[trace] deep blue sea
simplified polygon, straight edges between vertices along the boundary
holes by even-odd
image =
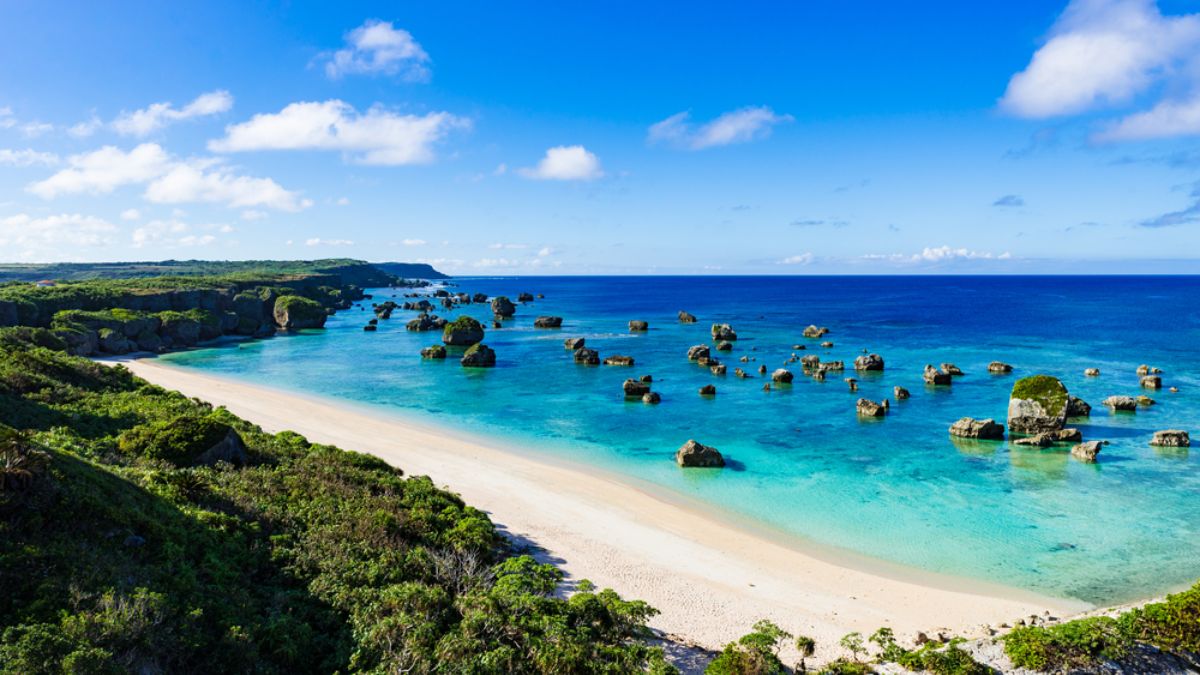
[[[1200,452],[1149,447],[1152,431],[1179,427],[1200,436],[1200,277],[838,277],[547,277],[454,279],[451,290],[515,297],[522,291],[545,294],[493,331],[487,304],[437,313],[451,318],[463,312],[483,320],[499,361],[495,369],[465,370],[456,359],[422,361],[419,350],[440,341],[440,333],[408,333],[404,323],[416,313],[399,310],[374,333],[363,332],[372,301],[331,318],[325,330],[169,355],[170,363],[287,389],[374,405],[377,410],[500,438],[509,444],[652,482],[779,531],[896,563],[1100,604],[1138,599],[1200,579]],[[1086,439],[1110,440],[1095,464],[1081,463],[1062,449],[1027,449],[1000,442],[954,442],[947,427],[961,416],[1005,418],[1010,388],[1018,377],[1037,373],[1053,374],[1094,407],[1091,419],[1079,425]],[[839,374],[821,383],[798,374],[793,385],[765,392],[756,366],[781,367],[799,343],[825,360],[851,361],[865,349],[884,356],[884,372],[858,375],[859,393],[851,393]],[[740,336],[732,352],[719,354],[730,374],[719,377],[685,359],[689,345],[708,343],[713,322],[730,323]],[[724,470],[681,470],[672,455],[690,437],[718,448],[733,464]],[[575,365],[562,340],[575,335],[602,353],[633,355],[634,368]],[[858,419],[856,398],[890,399],[894,384],[910,389],[911,400],[894,401],[885,419]],[[621,382],[648,373],[664,400],[657,406],[623,400]],[[921,375],[925,363],[954,362],[967,373],[950,387],[925,387]],[[1108,395],[1149,393],[1158,403],[1133,413],[1111,413],[1100,404]],[[1163,368],[1164,389],[1143,393],[1134,370],[1142,363]],[[537,315],[564,316],[562,329],[533,329]],[[985,367],[995,359],[1014,365],[1013,375],[991,375]],[[832,329],[821,341],[800,337],[809,323]],[[648,333],[630,334],[630,319],[648,320]],[[697,389],[714,382],[718,396],[701,399]],[[697,315],[696,325],[677,321],[679,309]],[[739,365],[756,376],[742,381],[732,374]],[[402,292],[374,290],[377,303]],[[1100,368],[1101,377],[1084,377],[1086,367]]]

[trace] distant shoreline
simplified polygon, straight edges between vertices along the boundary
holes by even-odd
[[[586,578],[629,597],[645,600],[663,612],[651,622],[653,628],[714,650],[744,633],[753,622],[763,617],[810,635],[833,652],[838,638],[851,630],[868,632],[887,624],[904,640],[932,630],[978,638],[986,627],[1046,612],[1061,617],[1091,609],[1086,603],[1046,597],[1018,589],[919,570],[804,542],[727,516],[690,499],[590,468],[543,460],[460,431],[416,423],[359,406],[198,373],[145,358],[114,359],[152,383],[223,406],[270,431],[292,430],[318,442],[379,456],[412,475],[428,475],[489,514],[504,533],[544,548],[544,558],[560,565],[572,580]]]

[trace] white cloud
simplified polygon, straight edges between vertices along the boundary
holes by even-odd
[[[472,263],[472,267],[479,268],[504,268],[517,267],[522,264],[520,260],[504,258],[484,258]]]
[[[540,257],[547,257],[557,252],[551,247],[547,246],[540,249],[537,254]]]
[[[48,256],[62,260],[64,249],[105,246],[111,243],[111,235],[117,228],[101,218],[79,214],[64,214],[45,216],[33,216],[23,213],[0,218],[0,247],[25,259],[37,256]]]
[[[120,134],[142,137],[153,133],[174,122],[226,112],[232,108],[233,98],[229,91],[217,90],[202,94],[181,109],[174,108],[170,102],[160,102],[130,113],[122,113],[112,124],[114,129]]]
[[[12,111],[11,107],[4,106],[0,108],[0,128],[6,129],[13,127],[18,123]]]
[[[1101,106],[1127,103],[1150,88],[1160,79],[1177,73],[1183,60],[1195,58],[1200,41],[1200,15],[1163,17],[1153,0],[1073,0],[1050,30],[1050,38],[1034,55],[1026,69],[1013,76],[1000,103],[1002,108],[1017,116],[1039,118],[1080,113]]]
[[[934,263],[961,260],[1007,260],[1012,258],[1011,253],[1005,252],[997,255],[990,252],[982,252],[961,247],[955,248],[945,245],[938,247],[925,247],[920,253],[912,254],[868,254],[861,257],[865,260],[887,261],[905,263]]]
[[[774,126],[795,119],[789,115],[778,115],[768,106],[748,107],[725,113],[710,122],[697,126],[692,123],[690,113],[685,111],[671,116],[649,127],[647,140],[651,143],[663,143],[694,150],[747,142],[768,137]]]
[[[528,244],[514,243],[505,243],[497,242],[488,245],[489,249],[497,250],[502,249],[523,249],[528,248]]]
[[[95,151],[73,156],[68,161],[69,166],[46,179],[29,185],[27,191],[45,199],[76,193],[107,194],[122,186],[133,184],[147,184],[143,198],[156,203],[216,202],[237,208],[261,206],[287,211],[296,211],[311,206],[311,201],[283,188],[272,179],[237,175],[214,159],[183,162],[172,157],[157,143],[144,143],[127,152],[112,146],[106,146]]]
[[[405,246],[413,247],[426,245],[427,242],[422,239],[409,238],[411,239],[404,239],[401,243]]]
[[[310,246],[347,246],[355,244],[352,240],[342,239],[332,239],[310,238],[305,241],[305,245]]]
[[[335,202],[339,206],[346,206],[350,204],[350,200],[346,197],[341,197]]]
[[[158,144],[141,144],[127,153],[113,146],[105,146],[92,152],[73,156],[68,160],[69,167],[58,172],[44,180],[30,185],[28,191],[46,200],[64,194],[81,193],[102,194],[109,193],[123,185],[147,182],[164,173],[171,163],[168,153]]]
[[[1200,134],[1200,93],[1194,98],[1184,101],[1161,101],[1150,110],[1130,115],[1121,120],[1095,136],[1098,141],[1141,140]]]
[[[470,128],[470,120],[444,112],[434,112],[423,115],[400,115],[376,106],[361,115],[350,105],[340,100],[330,100],[322,102],[299,102],[290,104],[278,113],[257,114],[246,122],[228,126],[225,138],[209,141],[209,149],[218,152],[231,152],[265,150],[335,150],[354,154],[351,161],[374,165],[400,165],[426,163],[435,159],[432,147],[452,130]]]
[[[542,180],[591,180],[603,176],[599,161],[596,155],[588,151],[581,144],[572,146],[558,146],[550,148],[535,167],[518,169],[521,175],[528,178]]]
[[[780,260],[778,264],[787,265],[807,265],[813,262],[815,258],[811,252],[806,252],[802,254],[793,255]]]
[[[125,209],[120,215],[120,219],[128,221],[135,221],[141,219],[141,214],[139,210],[135,208]]]
[[[202,225],[194,227],[177,219],[169,220],[154,220],[134,230],[132,234],[132,241],[135,248],[140,248],[150,245],[165,248],[173,248],[205,246],[215,243],[218,237],[209,233],[194,233],[195,228],[205,232],[217,231],[224,233],[233,232],[229,225]]]
[[[328,77],[336,79],[348,74],[377,74],[398,75],[409,81],[428,81],[430,73],[426,65],[431,59],[408,31],[395,28],[391,22],[368,20],[345,36],[346,47],[326,56],[325,72]]]
[[[240,216],[242,220],[249,221],[256,221],[264,219],[268,217],[268,213],[258,210],[250,209],[241,212]]]
[[[87,138],[94,134],[103,124],[99,118],[93,115],[89,120],[75,124],[67,129],[67,133],[73,137],[78,138]]]
[[[148,201],[168,204],[199,202],[222,203],[234,208],[261,206],[284,211],[299,211],[312,205],[311,200],[300,198],[297,193],[286,190],[272,179],[235,175],[220,167],[210,171],[201,166],[180,163],[174,166],[168,172],[152,181],[147,187],[144,196]]]
[[[6,165],[19,167],[40,166],[53,166],[59,163],[59,158],[56,154],[37,151],[30,149],[21,150],[5,149],[0,149],[0,166]]]

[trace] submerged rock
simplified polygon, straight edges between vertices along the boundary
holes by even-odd
[[[1069,397],[1066,387],[1056,378],[1046,375],[1036,375],[1018,380],[1013,387],[1008,408],[1008,429],[1013,433],[1029,435],[1062,429],[1067,416],[1067,405]]]
[[[998,361],[994,361],[988,364],[988,372],[995,374],[1005,374],[1013,372],[1013,365]]]
[[[1170,447],[1190,447],[1190,441],[1189,432],[1182,430],[1177,430],[1172,429],[1168,430],[1155,431],[1149,445],[1155,446]]]
[[[732,325],[725,323],[727,324],[712,324],[711,333],[714,340],[723,341],[736,341],[738,338],[736,333],[731,326]]]
[[[643,403],[650,404],[657,404],[661,402],[661,396],[656,392],[648,392],[642,395],[642,399]]]
[[[717,392],[716,386],[711,384],[707,384],[699,388],[699,394],[702,396],[714,396]]]
[[[461,365],[465,367],[494,367],[496,362],[496,356],[494,351],[483,343],[477,343],[466,350],[460,361]]]
[[[534,297],[531,293],[523,292],[518,295],[517,301],[520,302],[525,303],[534,301]]]
[[[715,375],[725,375],[727,371],[727,366],[724,364],[717,363],[710,366],[710,372]]]
[[[630,332],[644,332],[648,331],[648,322],[643,320],[631,320],[628,324]]]
[[[678,318],[680,322],[685,323],[696,323],[697,319],[694,315],[688,312],[684,311],[680,311],[678,314]]]
[[[781,368],[775,370],[772,374],[771,378],[774,383],[791,383],[794,377],[792,373],[785,369]]]
[[[1057,443],[1074,442],[1078,442],[1082,441],[1082,433],[1077,429],[1068,428],[1060,430],[1044,432],[1012,441],[1016,445],[1031,446],[1044,448],[1049,447]]]
[[[1090,463],[1095,461],[1102,448],[1103,442],[1099,441],[1088,441],[1077,444],[1071,448],[1071,455],[1081,461]]]
[[[1140,395],[1136,397],[1136,399],[1139,406],[1144,407],[1155,405],[1155,400],[1145,395]]]
[[[561,328],[563,322],[563,318],[558,316],[538,316],[534,322],[534,327],[539,328]]]
[[[1099,368],[1086,368],[1084,371],[1084,375],[1088,377],[1097,377],[1101,374]]]
[[[893,390],[894,396],[897,400],[902,400],[910,398],[910,392],[905,388],[901,386],[895,386]]]
[[[874,417],[882,417],[886,415],[889,407],[887,403],[886,399],[880,404],[865,398],[859,398],[856,403],[856,411],[859,416]]]
[[[1103,404],[1115,411],[1136,411],[1138,406],[1138,400],[1129,396],[1111,396],[1104,399]]]
[[[678,449],[675,455],[675,460],[680,467],[700,468],[719,468],[725,466],[725,460],[719,451],[715,448],[701,444],[694,440],[689,440]]]
[[[884,370],[884,360],[880,355],[873,353],[856,357],[854,362],[856,370],[863,371],[880,371]]]
[[[716,349],[719,351],[732,351],[733,347],[732,343],[727,341],[719,341],[716,345]]]
[[[965,417],[953,423],[949,429],[950,435],[965,438],[989,440],[1001,440],[1004,436],[1004,425],[997,423],[992,418],[980,419]]]

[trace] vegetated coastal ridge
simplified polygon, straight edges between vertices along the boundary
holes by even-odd
[[[865,672],[881,667],[976,673],[970,654],[1006,668],[1065,669],[1111,660],[1132,665],[1163,648],[1189,657],[1200,641],[1197,590],[1123,616],[1018,628],[1002,644],[1007,655],[988,654],[989,639],[960,646],[936,628],[1017,619],[1035,604],[931,587],[832,565],[791,551],[607,479],[539,463],[482,444],[282,393],[140,361],[132,366],[147,377],[229,405],[219,410],[66,353],[128,353],[155,344],[160,352],[228,333],[250,336],[323,325],[331,310],[350,309],[372,283],[375,272],[350,264],[345,277],[324,270],[218,278],[0,287],[13,326],[0,333],[0,420],[6,461],[0,507],[0,588],[4,593],[0,667],[12,672],[178,669],[328,671],[621,672],[669,670],[660,653],[644,644],[653,609],[580,584],[567,602],[553,596],[561,571],[522,556],[484,515],[424,479],[404,478],[386,463],[308,442],[334,440],[410,466],[484,506],[513,534],[578,545],[582,551],[548,549],[601,578],[637,583],[623,566],[657,566],[656,573],[641,576],[642,589],[694,587],[691,593],[661,594],[663,617],[689,618],[725,641],[761,615],[816,639],[816,658],[834,672]],[[763,621],[711,661],[711,672],[782,672],[779,647],[789,664],[814,653],[814,644]],[[931,640],[912,650],[868,626],[887,624],[909,645],[923,628]],[[282,433],[265,433],[232,412]],[[282,429],[299,427],[309,441]],[[848,631],[836,646],[831,635]]]

